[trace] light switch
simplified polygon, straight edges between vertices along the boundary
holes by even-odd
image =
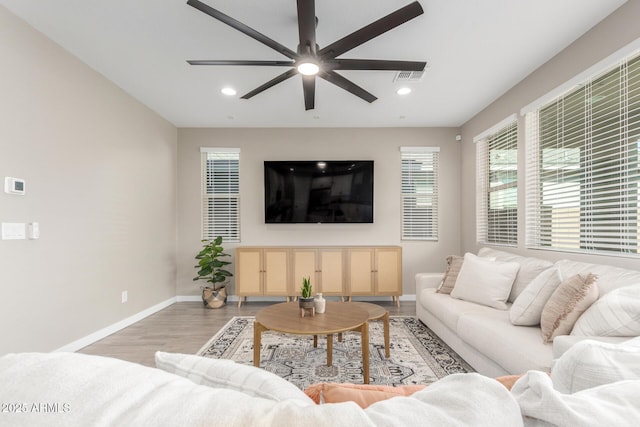
[[[29,223],[28,227],[29,235],[29,239],[39,239],[40,235],[39,227],[39,223],[37,222],[32,222],[34,223]]]
[[[15,240],[26,239],[26,224],[22,223],[2,223],[2,240]]]

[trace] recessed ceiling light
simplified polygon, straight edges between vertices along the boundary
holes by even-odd
[[[411,93],[412,90],[410,88],[406,87],[402,87],[397,90],[397,94],[400,95],[406,95],[410,93]]]
[[[221,93],[228,96],[233,96],[237,94],[236,90],[230,87],[225,87],[221,89]]]

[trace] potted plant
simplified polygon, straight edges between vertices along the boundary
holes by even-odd
[[[301,297],[299,300],[299,308],[314,308],[314,300],[312,296],[312,286],[310,282],[310,277],[303,277],[302,281],[301,292]]]
[[[193,280],[204,280],[212,285],[201,287],[203,303],[208,308],[221,308],[226,302],[227,297],[226,286],[228,278],[234,275],[222,267],[232,263],[219,258],[231,256],[225,253],[222,245],[222,237],[218,236],[213,241],[203,240],[204,245],[202,250],[194,257],[199,260],[195,268],[198,269],[197,276]]]

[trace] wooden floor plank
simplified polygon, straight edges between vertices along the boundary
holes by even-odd
[[[113,357],[149,366],[155,366],[154,355],[156,351],[194,354],[222,327],[234,316],[254,316],[258,310],[271,304],[267,302],[249,302],[238,308],[236,303],[231,303],[219,309],[206,309],[201,302],[180,302],[172,305],[132,325],[80,350],[80,353]],[[403,301],[398,308],[392,301],[374,301],[389,311],[390,315],[398,315],[415,316],[415,301]]]

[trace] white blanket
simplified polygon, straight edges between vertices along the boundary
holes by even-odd
[[[293,399],[277,401],[251,396],[234,390],[198,385],[185,378],[155,369],[115,359],[77,354],[54,353],[50,354],[24,353],[0,356],[0,402],[13,405],[0,414],[0,426],[191,426],[280,426],[284,425],[321,427],[332,426],[468,426],[515,427],[522,426],[522,419],[516,402],[507,389],[496,381],[477,374],[462,374],[452,375],[409,397],[400,397],[376,403],[364,410],[352,402],[336,404],[316,405]]]
[[[571,427],[578,426],[582,427],[597,426],[635,427],[640,425],[640,380],[620,381],[588,389],[571,394],[564,394],[554,389],[551,379],[547,374],[537,371],[530,371],[515,383],[512,389],[512,394],[519,404],[524,418],[525,426],[563,426]]]

